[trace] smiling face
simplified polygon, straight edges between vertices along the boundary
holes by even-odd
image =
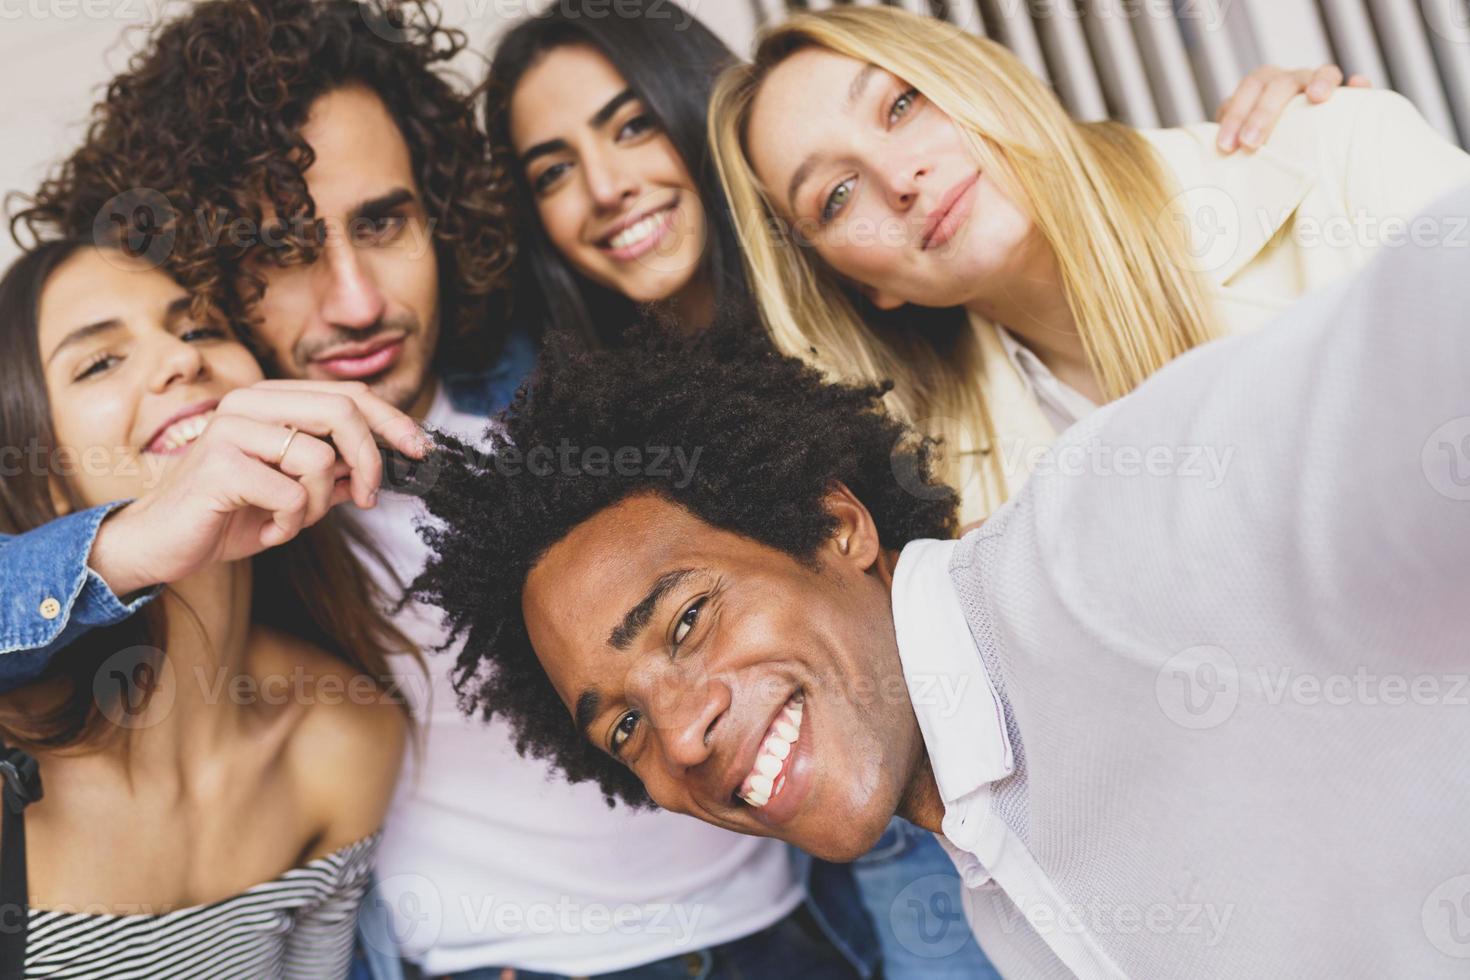
[[[510,132],[514,150],[534,198],[547,238],[572,267],[588,278],[638,303],[666,301],[696,287],[707,236],[705,214],[694,181],[675,147],[646,106],[605,56],[586,45],[567,45],[548,52],[519,79],[510,102]]]
[[[738,832],[780,838],[823,858],[849,861],[868,851],[912,789],[923,757],[922,742],[902,678],[890,606],[892,554],[882,551],[867,511],[844,487],[826,500],[840,527],[811,563],[705,523],[686,509],[654,494],[635,495],[591,517],[549,550],[524,583],[523,609],[531,642],[558,693],[586,737],[633,770],[658,805]]]
[[[906,302],[935,307],[964,305],[1023,268],[1022,260],[1039,238],[1032,222],[1004,188],[1004,179],[981,169],[963,133],[952,120],[905,81],[873,65],[815,46],[797,51],[769,72],[752,104],[747,139],[751,165],[781,216],[797,227],[831,269],[855,283],[880,307],[891,308]]]
[[[71,488],[88,507],[140,495],[160,472],[184,454],[203,430],[214,406],[227,392],[262,380],[262,372],[247,348],[222,329],[198,324],[188,316],[189,295],[167,276],[140,260],[84,247],[53,272],[40,297],[38,342],[57,446],[77,463],[68,466]]]
[[[284,377],[324,380],[363,380],[382,398],[420,417],[432,396],[430,371],[439,333],[438,267],[429,224],[406,141],[381,99],[365,87],[349,86],[326,94],[316,101],[300,134],[316,156],[305,176],[307,188],[326,227],[326,241],[313,262],[289,266],[271,264],[271,249],[264,249],[252,270],[266,280],[265,292],[254,312],[263,320],[253,330],[267,348],[274,371]]]

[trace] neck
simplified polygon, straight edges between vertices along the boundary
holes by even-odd
[[[692,335],[708,329],[714,322],[716,315],[714,286],[707,276],[699,275],[681,290],[660,304],[665,312],[675,320],[681,333]]]
[[[1054,252],[1038,233],[1018,250],[1016,271],[995,278],[997,282],[964,304],[969,311],[1004,327],[1037,356],[1046,367],[1062,381],[1097,403],[1107,400],[1088,360],[1076,321],[1068,302],[1063,278]]]
[[[229,738],[240,717],[240,708],[228,696],[237,678],[246,673],[251,630],[252,568],[249,560],[211,565],[171,586],[160,599],[167,622],[163,643],[164,659],[157,664],[156,686],[144,712],[131,718],[130,737],[122,742],[130,765],[158,762],[179,764],[190,759],[208,760],[223,741]]]
[[[935,834],[941,834],[944,808],[926,749],[921,749],[922,753],[915,770],[915,774],[900,802],[898,814],[918,826]]]

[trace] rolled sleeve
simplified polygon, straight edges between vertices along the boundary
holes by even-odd
[[[125,603],[87,564],[100,524],[107,515],[128,502],[121,501],[58,519],[20,535],[0,537],[0,576],[5,583],[0,602],[0,691],[8,691],[37,679],[53,655],[91,629],[123,622],[157,594],[157,589],[148,590]]]

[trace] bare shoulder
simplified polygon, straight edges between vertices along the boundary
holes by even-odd
[[[382,823],[398,777],[409,732],[409,720],[398,699],[381,682],[322,649],[297,638],[274,633],[256,671],[289,676],[291,694],[300,711],[284,760],[307,805],[318,811],[324,831],[322,854],[374,833]]]

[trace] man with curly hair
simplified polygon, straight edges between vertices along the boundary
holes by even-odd
[[[507,327],[502,293],[513,251],[502,167],[489,159],[470,93],[454,86],[445,68],[466,46],[461,33],[440,27],[437,8],[420,2],[359,3],[354,0],[211,0],[162,25],[97,107],[85,143],[42,188],[20,220],[38,234],[104,235],[163,268],[193,292],[199,317],[222,317],[238,325],[276,378],[355,380],[431,427],[475,439],[531,366],[532,339]],[[872,974],[877,943],[845,869],[820,868],[776,842],[746,839],[668,814],[607,809],[598,791],[549,781],[544,763],[519,757],[504,722],[466,719],[443,665],[431,664],[432,678],[398,677],[426,726],[386,825],[370,909],[391,914],[391,923],[365,916],[366,949],[379,980],[396,976],[395,948],[426,974],[467,978],[604,974],[658,978],[703,962],[719,977],[738,971],[769,976],[772,957],[805,976],[843,978]],[[47,594],[69,598],[52,622],[20,623],[43,656],[89,629],[126,619],[167,579],[155,571],[174,543],[124,508],[73,515],[63,527],[6,542],[2,561],[48,579]],[[413,528],[423,509],[416,498],[390,494],[351,518],[400,575],[412,577],[427,555]],[[424,649],[441,645],[445,636],[436,618],[409,606],[395,622]],[[45,660],[12,658],[0,664],[11,675]],[[33,609],[6,610],[6,615],[33,619]]]
[[[1059,978],[1462,976],[1470,863],[1470,717],[1465,708],[1470,577],[1470,340],[1465,249],[1448,244],[1393,249],[1354,282],[1303,301],[1269,329],[1200,348],[1065,434],[1022,492],[979,529],[954,542],[954,494],[933,481],[928,447],[880,412],[881,390],[828,385],[813,368],[721,338],[545,360],[538,383],[516,399],[487,457],[447,439],[426,534],[435,554],[414,593],[443,607],[463,644],[457,673],[478,710],[510,718],[524,750],[630,804],[653,803],[741,833],[776,837],[835,861],[865,854],[896,812],[940,836],[966,883],[967,918],[1003,975]],[[1232,450],[1224,475],[1199,464],[1207,447]],[[1470,214],[1470,187],[1431,213]],[[692,478],[662,461],[698,458]]]

